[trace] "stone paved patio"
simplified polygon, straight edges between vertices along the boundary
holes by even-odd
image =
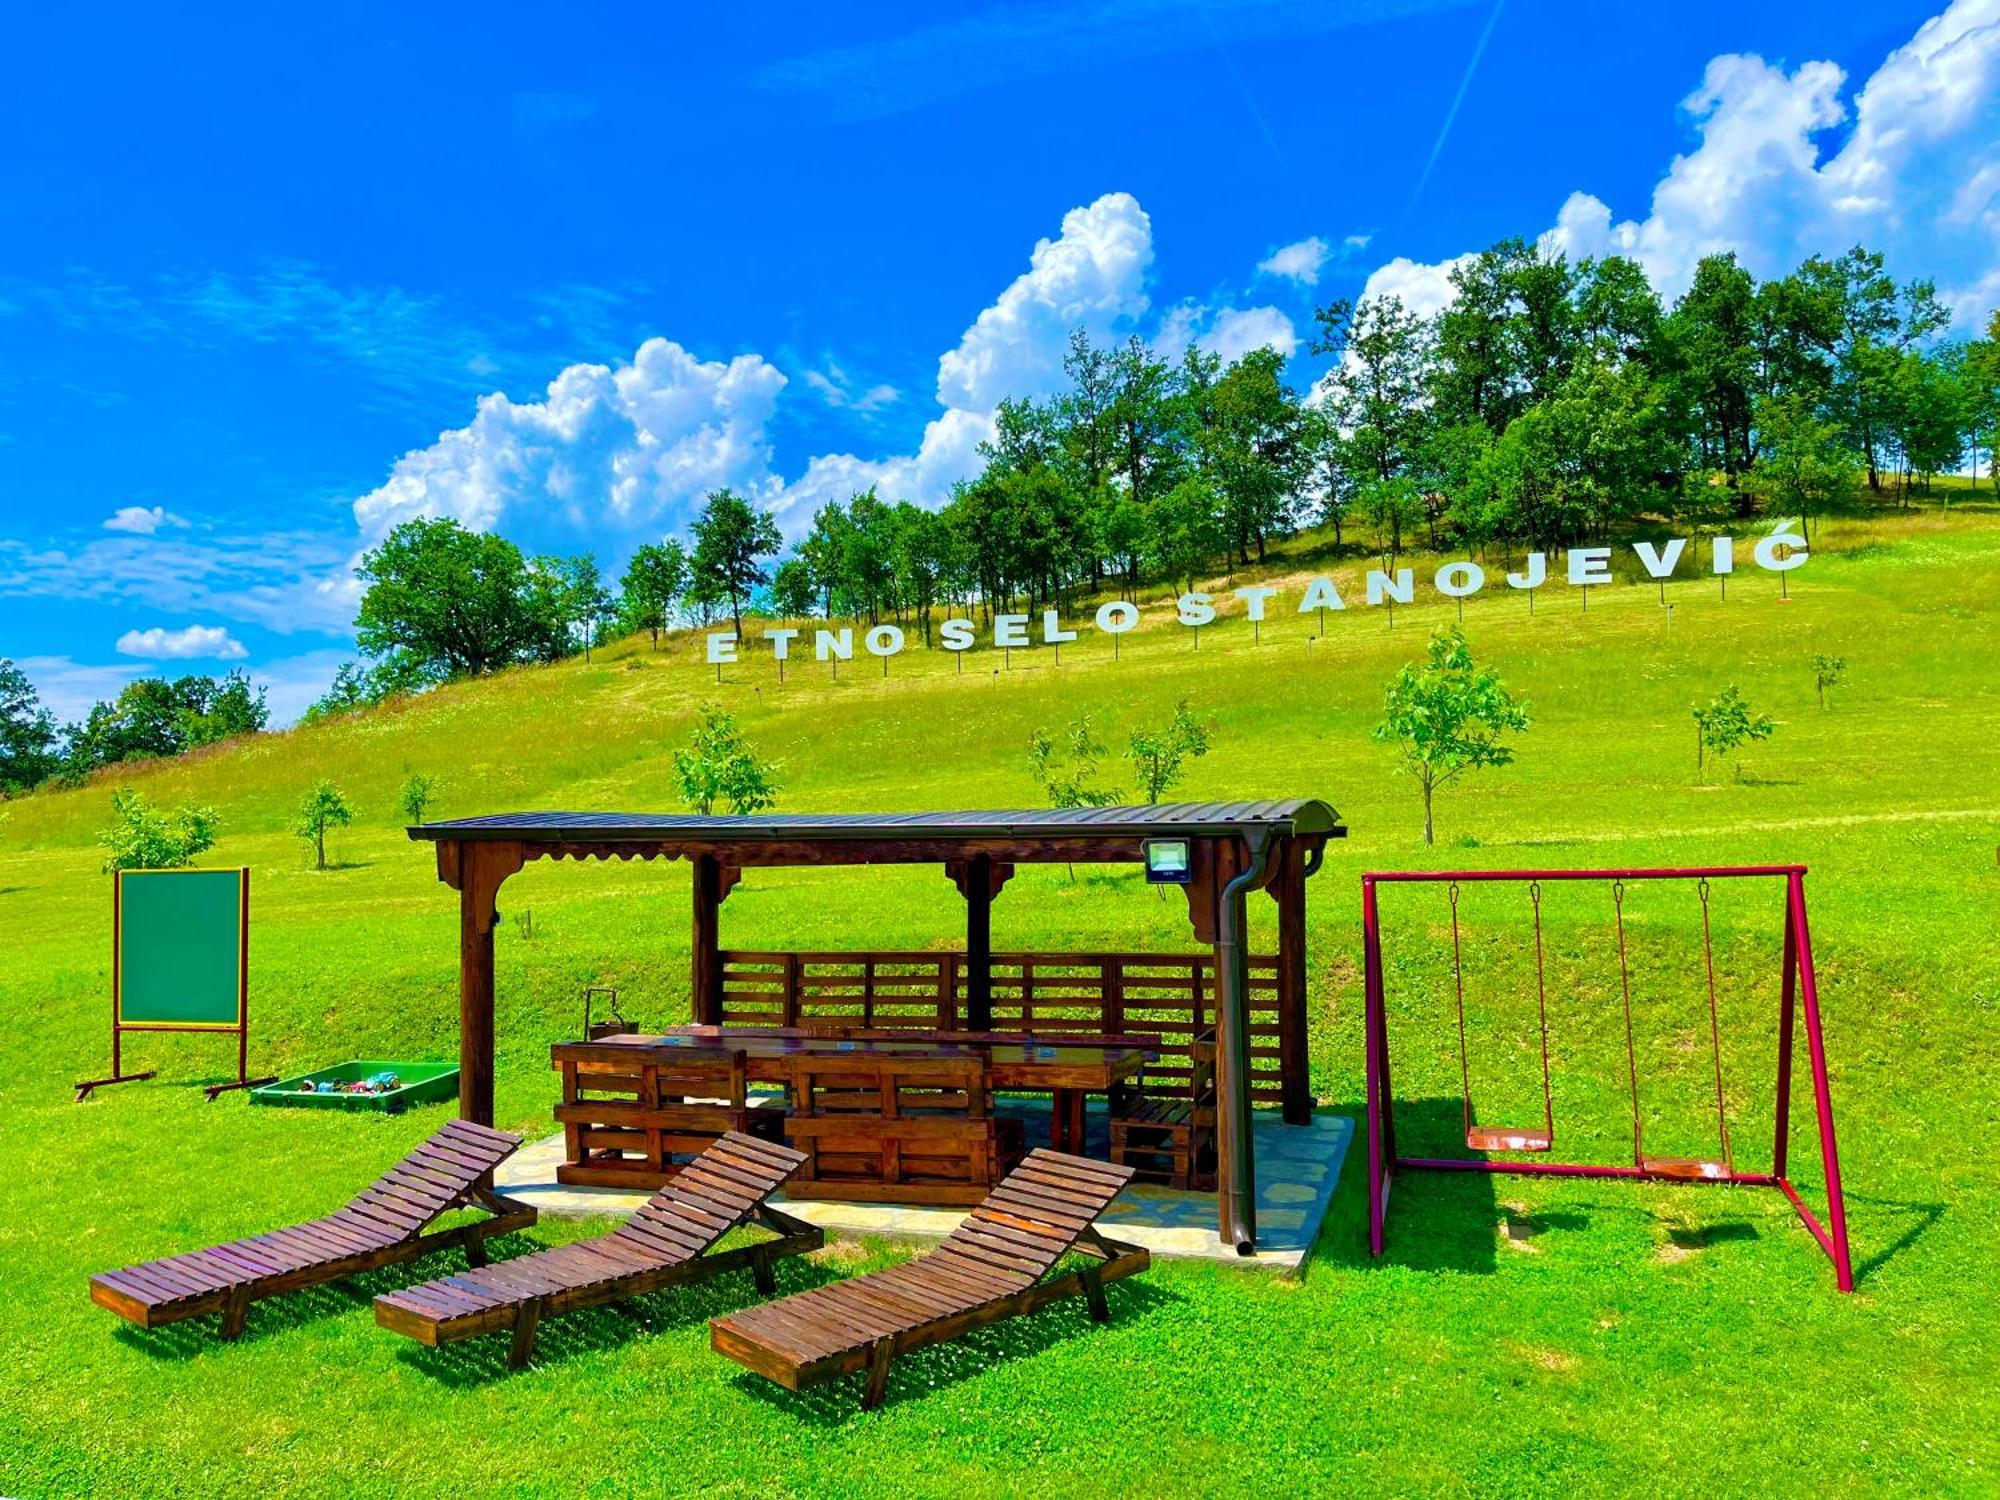
[[[1144,1246],[1160,1256],[1207,1259],[1296,1273],[1316,1238],[1336,1187],[1355,1128],[1350,1118],[1322,1113],[1308,1126],[1287,1127],[1273,1110],[1254,1112],[1259,1249],[1255,1257],[1240,1257],[1218,1239],[1214,1196],[1140,1184],[1127,1190],[1102,1219],[1111,1236]],[[563,1157],[562,1136],[558,1133],[523,1147],[495,1173],[498,1189],[551,1215],[622,1214],[639,1207],[646,1194],[615,1189],[574,1187],[558,1184],[554,1174]],[[778,1196],[786,1210],[835,1234],[921,1240],[943,1238],[963,1217],[964,1209],[821,1201],[790,1202]],[[1024,1118],[1030,1143],[1047,1141],[1048,1107],[1043,1101],[1003,1099],[1001,1111]],[[1091,1153],[1105,1155],[1108,1131],[1102,1103],[1093,1101],[1085,1126]]]

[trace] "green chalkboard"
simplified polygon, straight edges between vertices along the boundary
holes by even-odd
[[[208,870],[122,871],[116,877],[115,989],[118,1025],[132,1027],[235,1029],[244,1025],[244,945],[247,931],[248,871],[243,869]]]

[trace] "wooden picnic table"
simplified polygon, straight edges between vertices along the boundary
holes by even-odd
[[[791,1058],[825,1053],[983,1055],[993,1089],[1052,1094],[1051,1145],[1058,1150],[1082,1155],[1084,1136],[1084,1105],[1089,1093],[1105,1093],[1135,1076],[1159,1050],[1143,1041],[1026,1040],[1004,1034],[948,1033],[933,1037],[918,1031],[891,1041],[877,1034],[857,1039],[802,1028],[682,1025],[654,1034],[631,1034],[602,1038],[588,1045],[596,1049],[726,1045],[744,1052],[748,1079],[758,1082],[788,1082]],[[563,1047],[554,1049],[560,1062]]]

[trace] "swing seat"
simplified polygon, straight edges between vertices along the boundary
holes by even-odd
[[[1638,1164],[1649,1176],[1678,1181],[1728,1180],[1733,1174],[1730,1164],[1723,1160],[1682,1158],[1642,1157]]]
[[[1517,1129],[1495,1126],[1472,1126],[1467,1128],[1465,1135],[1467,1148],[1475,1151],[1496,1152],[1546,1152],[1552,1148],[1552,1133],[1546,1128]]]

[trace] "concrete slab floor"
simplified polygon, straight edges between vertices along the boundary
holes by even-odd
[[[1240,1257],[1217,1236],[1215,1196],[1137,1183],[1120,1196],[1100,1221],[1109,1236],[1143,1246],[1159,1256],[1202,1259],[1296,1274],[1316,1238],[1330,1204],[1355,1131],[1352,1119],[1321,1113],[1308,1126],[1286,1127],[1275,1111],[1256,1111],[1253,1116],[1259,1246],[1255,1256]],[[564,1156],[560,1132],[524,1146],[496,1171],[497,1189],[551,1216],[626,1215],[646,1201],[646,1192],[562,1185],[555,1178]],[[781,1193],[772,1201],[833,1234],[923,1241],[943,1238],[963,1219],[964,1208],[786,1199]],[[1031,1100],[1002,1100],[1001,1112],[1024,1117],[1030,1144],[1047,1140],[1047,1104]],[[1093,1103],[1085,1128],[1092,1154],[1105,1155],[1106,1125],[1102,1103]]]

